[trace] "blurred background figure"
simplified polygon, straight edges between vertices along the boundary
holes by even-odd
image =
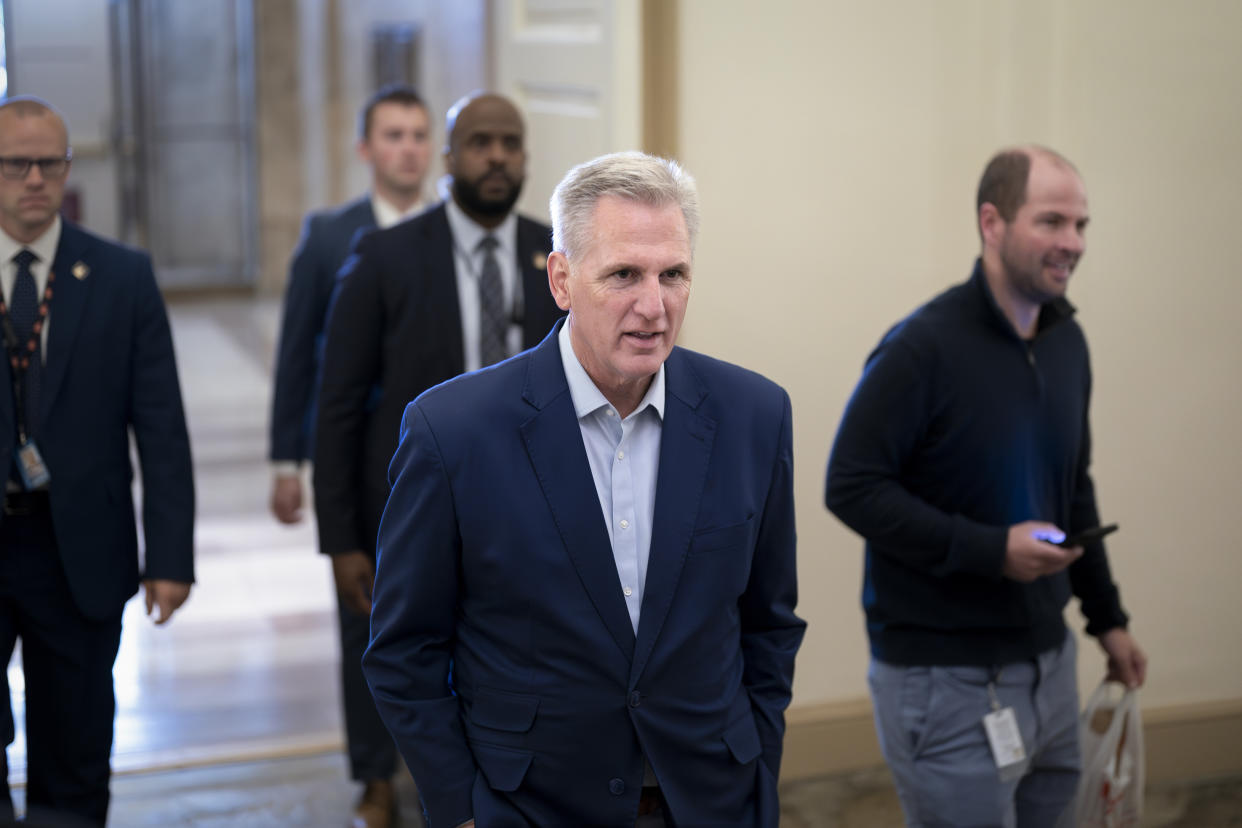
[[[316,406],[316,386],[323,345],[324,322],[337,273],[357,238],[370,229],[389,227],[418,213],[424,206],[422,195],[431,153],[429,114],[421,97],[410,86],[384,86],[367,101],[359,116],[358,156],[371,170],[370,192],[338,208],[309,214],[290,266],[275,373],[271,421],[270,456],[274,467],[270,509],[283,524],[301,521],[304,501],[303,465],[311,456]],[[347,749],[352,777],[364,786],[357,808],[357,821],[364,826],[387,826],[395,803],[390,780],[395,767],[396,749],[378,716],[361,674],[360,659],[367,640],[368,618],[341,601],[338,606],[341,646],[341,681]]]
[[[396,447],[401,416],[406,405],[423,390],[459,374],[491,364],[539,341],[559,314],[546,286],[546,261],[551,248],[551,228],[513,211],[526,176],[525,128],[520,113],[506,98],[486,93],[465,97],[448,110],[444,164],[452,179],[452,198],[408,222],[364,236],[342,272],[329,314],[317,428],[314,473],[315,506],[322,551],[330,555],[343,612],[353,612],[359,620],[347,651],[354,670],[367,641],[378,526],[389,493],[388,467]]]

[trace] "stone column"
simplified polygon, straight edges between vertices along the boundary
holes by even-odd
[[[299,89],[300,28],[298,22],[298,0],[259,0],[254,4],[255,22],[255,61],[259,241],[259,272],[256,287],[258,294],[277,295],[283,292],[289,259],[297,241],[305,208],[302,159],[304,130]]]

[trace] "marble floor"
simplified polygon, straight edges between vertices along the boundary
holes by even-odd
[[[338,658],[330,568],[315,552],[312,521],[289,527],[277,524],[267,511],[269,475],[265,460],[271,362],[278,317],[277,302],[216,299],[173,304],[170,310],[195,459],[198,508],[196,535],[197,583],[189,601],[167,627],[156,628],[143,614],[140,599],[128,605],[116,668],[117,714],[111,825],[126,828],[145,826],[342,828],[346,823],[357,788],[347,780],[342,744],[336,665]],[[886,772],[874,771],[783,785],[783,825],[792,828],[877,828],[901,825],[900,811]],[[1242,827],[1242,781],[1232,781],[1149,791],[1146,825],[1186,828]],[[398,782],[403,828],[422,826],[413,782],[405,775]],[[20,809],[25,765],[24,732],[8,749],[14,795]],[[17,656],[8,669],[16,721],[22,722],[23,690]]]

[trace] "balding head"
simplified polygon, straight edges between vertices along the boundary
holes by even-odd
[[[516,125],[519,132],[524,135],[524,124],[521,114],[515,105],[505,97],[495,93],[480,91],[474,91],[457,100],[448,111],[446,118],[446,143],[445,152],[452,152],[460,141],[461,137],[470,131],[472,125],[482,119],[509,121]]]
[[[978,223],[979,211],[986,202],[994,205],[1001,218],[1010,223],[1027,199],[1027,190],[1032,160],[1037,157],[1078,173],[1074,165],[1059,153],[1049,148],[1037,145],[1025,145],[1004,149],[993,156],[986,166],[978,186],[976,201],[976,219]]]
[[[41,118],[49,118],[54,125],[67,152],[68,148],[68,132],[63,118],[57,109],[45,100],[34,96],[17,96],[0,102],[0,131],[5,130],[12,123],[10,119]]]

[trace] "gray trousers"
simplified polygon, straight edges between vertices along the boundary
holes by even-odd
[[[1068,632],[1063,644],[1031,660],[1001,666],[994,685],[1001,706],[1013,707],[1028,759],[1019,777],[1001,780],[981,721],[992,709],[988,687],[994,670],[980,667],[899,666],[872,659],[868,676],[881,748],[894,778],[908,825],[914,828],[989,826],[1016,828],[1053,827],[1075,796],[1080,770],[1075,638]]]

